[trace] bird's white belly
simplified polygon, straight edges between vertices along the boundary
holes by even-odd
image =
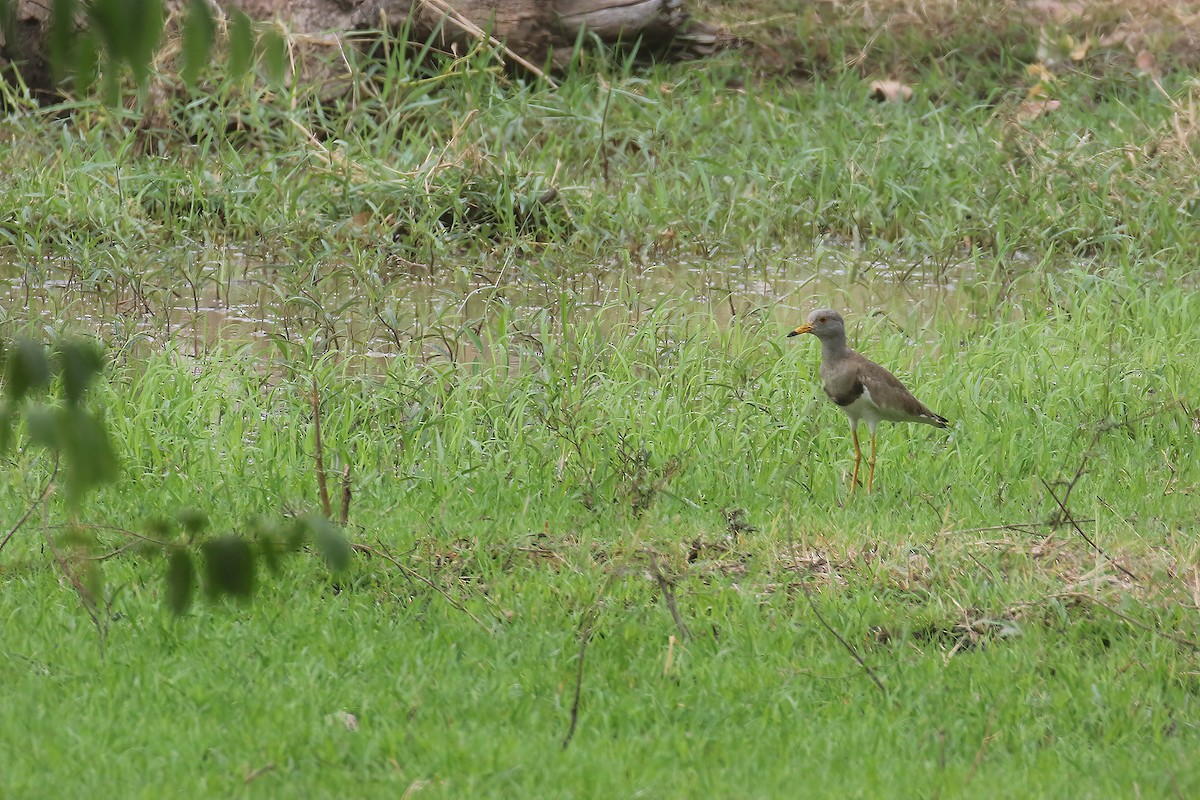
[[[849,417],[852,425],[856,425],[860,420],[866,422],[869,428],[873,431],[880,420],[896,421],[904,421],[910,418],[902,412],[895,412],[878,406],[872,399],[869,391],[864,387],[861,395],[851,403],[842,407]]]

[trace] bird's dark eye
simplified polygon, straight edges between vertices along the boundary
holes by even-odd
[[[818,320],[818,324],[824,324],[828,321],[827,317],[821,316]]]

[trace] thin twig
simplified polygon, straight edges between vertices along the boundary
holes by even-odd
[[[82,556],[87,560],[98,561],[105,561],[132,549],[150,544],[164,549],[169,549],[177,545],[119,526],[78,523],[48,525],[47,528],[52,530],[67,527],[71,527],[84,530],[117,533],[135,540],[102,554]]]
[[[342,477],[342,486],[341,507],[339,517],[339,523],[342,528],[346,527],[348,523],[349,512],[352,494],[351,477],[351,467],[348,463],[344,469]]]
[[[1060,500],[1050,485],[1045,479],[1039,478],[1046,490],[1056,502],[1064,518],[1083,539],[1100,555],[1112,565],[1135,582],[1140,580],[1131,571],[1127,569],[1110,556],[1094,541],[1085,533],[1078,523],[1071,515],[1065,503],[1065,497]]]
[[[60,570],[70,583],[86,613],[88,614],[96,629],[101,658],[104,658],[107,630],[107,622],[101,618],[101,611],[98,601],[84,584],[58,549],[48,528],[43,527],[43,537],[45,542]]]
[[[610,81],[603,111],[599,135],[599,148],[601,159],[603,180],[606,189],[610,187],[609,159],[606,138],[607,123],[615,82]]]
[[[423,3],[431,6],[442,13],[457,26],[478,39],[485,41],[503,51],[506,55],[538,77],[546,81],[551,88],[558,89],[557,83],[542,71],[520,55],[467,19],[440,0],[422,0]]]
[[[99,555],[94,555],[84,556],[88,560],[98,562],[102,562],[118,556],[143,545],[142,541],[131,541],[115,549]]]
[[[995,719],[995,711],[993,710],[988,719],[985,725],[984,733],[979,747],[970,768],[964,778],[964,785],[969,784],[972,780],[983,759],[987,746],[996,734],[990,732]]]
[[[997,525],[964,529],[956,529],[943,532],[939,534],[945,536],[1005,530],[1012,530],[1017,532],[1028,533],[1032,529],[1044,527],[1056,528],[1069,524],[1065,521],[1050,520],[1052,521],[1039,521],[1024,523],[1009,523]],[[1074,520],[1079,523],[1089,523],[1096,521],[1092,518]]]
[[[681,642],[689,640],[690,634],[679,612],[676,601],[673,582],[666,577],[659,562],[654,563],[654,574],[667,606],[677,627],[679,638]]]
[[[1111,430],[1155,417],[1173,407],[1173,402],[1165,402],[1156,409],[1131,418],[1120,421],[1111,420],[1097,423],[1091,439],[1084,451],[1074,474],[1070,480],[1061,483],[1067,487],[1060,503],[1064,511],[1073,490],[1085,472],[1088,461],[1103,435]]]
[[[404,564],[385,552],[360,543],[352,543],[351,548],[356,551],[361,552],[387,560],[401,571],[407,577],[418,580],[439,593],[454,607],[466,615],[484,630],[491,633],[491,629],[487,625],[444,590],[429,579]]]
[[[1155,626],[1142,622],[1131,617],[1090,595],[1078,592],[1066,592],[1053,595],[1053,597],[1085,600],[1105,610],[1133,626],[1145,631],[1150,632],[1191,648],[1200,651],[1200,643],[1165,631]]]
[[[0,543],[0,551],[2,551],[9,541],[22,526],[26,523],[33,513],[49,496],[53,491],[55,484],[55,480],[59,470],[59,461],[56,455],[52,472],[47,481],[42,491],[25,512],[14,524]]]
[[[591,635],[598,608],[598,604],[590,609],[581,623],[578,635],[579,645],[579,650],[577,658],[577,670],[573,700],[570,712],[569,727],[562,743],[562,749],[566,749],[569,745],[577,728],[578,716],[584,671],[586,649]]]
[[[321,504],[326,519],[332,519],[332,508],[327,485],[324,462],[323,445],[320,421],[321,417],[320,398],[317,383],[314,377],[311,399],[311,403],[314,422],[314,443],[316,476]]]
[[[822,626],[834,636],[850,654],[882,693],[887,696],[887,689],[873,670],[866,663],[850,643],[845,640],[825,619],[821,614],[815,602],[807,585],[801,581],[800,586],[814,614]],[[794,548],[790,523],[787,533],[788,548]]]
[[[862,658],[851,644],[844,639],[822,616],[812,597],[809,588],[801,582],[801,587],[816,618],[846,649],[884,695],[887,695],[886,687],[871,668]]]
[[[262,766],[247,773],[244,778],[244,785],[248,785],[264,775],[276,769],[276,766],[274,762],[270,762]]]

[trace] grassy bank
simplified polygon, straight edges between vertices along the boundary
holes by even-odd
[[[994,94],[914,68],[912,103],[874,104],[861,71],[836,68],[813,83],[755,75],[730,54],[710,63],[572,75],[557,91],[504,78],[482,58],[426,67],[390,62],[357,95],[323,106],[307,90],[229,83],[173,104],[163,130],[134,130],[98,106],[8,119],[0,129],[0,335],[89,332],[107,343],[111,368],[96,394],[122,461],[122,475],[74,511],[56,494],[0,552],[5,796],[393,796],[796,796],[1187,796],[1200,790],[1190,759],[1197,746],[1197,560],[1200,333],[1194,77],[1063,71],[1044,87],[1058,107],[1026,106],[1030,74],[979,56],[978,69],[1008,81]],[[360,548],[349,570],[330,575],[316,558],[297,558],[261,578],[253,603],[204,602],[180,620],[162,610],[163,560],[122,546],[188,507],[204,510],[211,534],[253,533],[263,520],[317,509],[312,388],[321,396],[321,441],[332,484],[348,465],[353,494],[347,533]],[[845,420],[816,387],[817,342],[783,337],[815,305],[846,308],[851,342],[901,375],[953,428],[882,427],[874,495],[847,496],[852,455]],[[0,460],[0,534],[42,492],[51,468],[45,452],[26,447]],[[74,571],[101,557],[104,646],[44,543],[62,546]]]

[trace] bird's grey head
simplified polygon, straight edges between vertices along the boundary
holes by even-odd
[[[845,341],[845,330],[842,318],[834,309],[823,308],[815,310],[810,314],[806,323],[800,326],[788,334],[789,337],[807,333],[813,334],[824,342]]]

